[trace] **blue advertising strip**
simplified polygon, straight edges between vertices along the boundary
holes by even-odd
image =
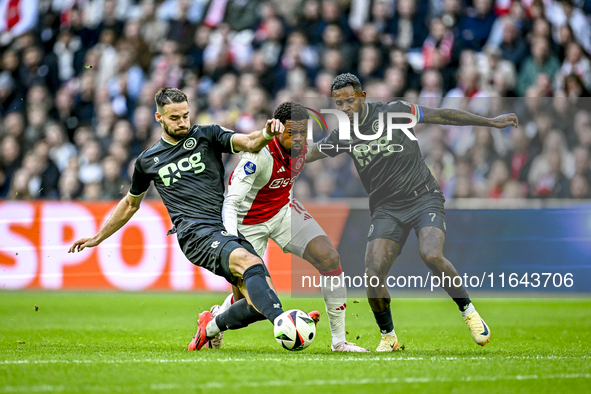
[[[461,276],[478,277],[478,282],[474,277],[473,286],[468,286],[469,291],[475,287],[483,290],[537,292],[591,292],[591,209],[572,209],[469,210],[446,210],[447,230],[444,255],[456,268]],[[350,276],[364,276],[364,258],[370,222],[369,212],[365,210],[352,210],[346,224],[338,247],[344,272]],[[429,271],[419,256],[417,238],[412,230],[407,242],[389,274],[395,276],[427,275]]]

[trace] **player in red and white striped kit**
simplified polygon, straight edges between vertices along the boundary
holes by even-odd
[[[276,109],[274,116],[285,125],[285,132],[276,137],[258,153],[243,153],[239,163],[231,176],[228,192],[223,206],[224,224],[228,233],[235,235],[239,232],[251,243],[260,257],[264,255],[269,238],[273,239],[285,253],[291,253],[303,258],[320,271],[322,282],[322,292],[325,303],[332,336],[332,351],[367,352],[369,351],[345,340],[346,291],[339,256],[321,227],[299,202],[291,198],[292,185],[303,169],[306,150],[305,145],[307,134],[307,112],[298,104],[285,102]],[[213,314],[220,313],[229,308],[235,299],[234,295],[229,295],[221,306],[212,307]],[[221,347],[222,332],[207,345],[211,348]],[[331,277],[335,277],[334,281],[331,287]]]

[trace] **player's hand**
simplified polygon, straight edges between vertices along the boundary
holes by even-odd
[[[492,127],[499,128],[504,128],[510,126],[517,127],[518,125],[518,120],[517,116],[513,113],[509,113],[511,114],[503,114],[491,119],[492,124],[491,125]]]
[[[89,247],[94,247],[100,244],[100,242],[93,237],[91,238],[82,238],[74,242],[74,244],[69,248],[68,253],[80,252],[86,248]]]
[[[271,135],[275,136],[280,134],[283,133],[284,129],[284,125],[277,119],[270,119],[272,120],[267,120],[266,125],[266,132]]]

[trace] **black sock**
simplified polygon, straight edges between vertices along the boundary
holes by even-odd
[[[392,316],[390,306],[385,311],[379,312],[373,312],[377,323],[379,327],[382,334],[388,333],[394,330],[394,326],[392,320]]]
[[[456,303],[461,311],[463,312],[471,302],[468,292],[464,286],[458,287],[442,287],[446,292]]]
[[[263,320],[265,320],[265,317],[249,304],[246,299],[241,299],[233,304],[229,309],[219,315],[216,316],[216,323],[219,329],[222,331],[239,329],[247,326],[252,323]]]
[[[470,306],[471,301],[469,297],[465,297],[467,298],[453,298],[454,301],[458,306],[461,312],[464,312],[467,308],[469,304]]]
[[[269,286],[266,279],[265,271],[262,264],[256,264],[246,269],[243,274],[243,279],[246,286],[249,297],[256,309],[261,312],[262,315],[273,323],[276,317],[278,317],[283,311],[281,303],[276,294]]]

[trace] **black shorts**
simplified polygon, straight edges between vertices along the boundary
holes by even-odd
[[[252,246],[240,233],[238,237],[216,228],[208,230],[188,228],[178,235],[179,244],[183,252],[189,261],[196,265],[206,269],[219,276],[224,277],[227,281],[233,285],[238,286],[241,278],[234,276],[230,270],[229,265],[229,257],[233,250],[240,248],[244,248],[253,255],[257,256],[256,252]],[[269,276],[267,269],[265,268],[266,274]]]
[[[381,238],[389,239],[399,243],[401,252],[412,228],[417,236],[420,229],[424,227],[436,227],[441,229],[445,234],[446,230],[444,205],[445,199],[439,189],[434,189],[426,192],[419,195],[413,200],[403,206],[394,208],[390,205],[386,204],[376,207],[372,214],[372,220],[368,236],[368,241]]]

